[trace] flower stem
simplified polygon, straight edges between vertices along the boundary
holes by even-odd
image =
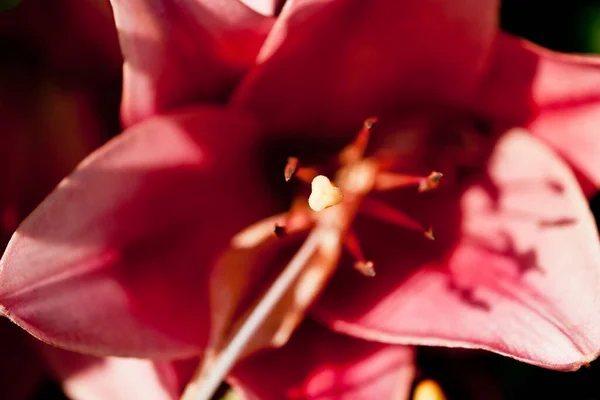
[[[222,351],[208,374],[188,384],[180,400],[210,400],[221,383],[242,353],[245,347],[298,276],[318,248],[321,236],[318,228],[311,232],[301,247],[283,271],[267,291],[254,309],[247,318],[228,344]]]

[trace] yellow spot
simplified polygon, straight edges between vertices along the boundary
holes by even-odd
[[[237,392],[232,389],[229,389],[225,395],[220,399],[223,400],[241,400],[242,398]]]
[[[416,387],[413,394],[412,400],[447,400],[441,388],[435,381],[430,379],[427,379],[420,382]]]
[[[311,186],[312,190],[308,201],[310,208],[316,211],[321,211],[325,209],[336,205],[342,202],[343,198],[343,194],[341,190],[330,181],[326,176],[318,175],[312,181]]]

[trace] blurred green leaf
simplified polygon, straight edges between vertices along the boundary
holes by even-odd
[[[9,10],[17,6],[20,2],[20,0],[0,0],[0,12]]]
[[[241,400],[241,399],[240,395],[231,388],[230,388],[221,399],[222,400]]]
[[[590,53],[600,53],[600,4],[594,3],[580,8],[578,11],[578,26],[581,31],[580,34],[582,36],[584,45],[584,51]]]

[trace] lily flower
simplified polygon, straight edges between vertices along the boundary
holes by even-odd
[[[596,358],[600,351],[600,322],[597,317],[600,262],[598,235],[585,196],[597,189],[600,179],[595,166],[600,140],[594,131],[600,110],[596,90],[600,74],[596,58],[555,54],[498,31],[496,1],[288,1],[282,7],[274,2],[164,2],[112,0],[125,61],[122,118],[128,129],[84,160],[17,229],[0,263],[0,302],[4,314],[34,336],[54,346],[99,357],[140,357],[154,363],[202,356],[203,362],[189,389],[224,355],[263,302],[257,300],[284,264],[288,284],[246,345],[243,358],[228,378],[253,398],[339,398],[408,397],[412,376],[412,346],[440,346],[484,349],[549,369],[574,370]]]

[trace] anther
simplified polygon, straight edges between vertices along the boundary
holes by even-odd
[[[354,264],[354,268],[364,275],[364,276],[371,277],[375,277],[376,273],[374,267],[374,263],[371,261],[356,261]]]
[[[420,193],[435,189],[438,187],[443,176],[443,174],[436,171],[432,171],[427,177],[422,180],[419,184],[418,190]]]
[[[374,277],[375,275],[374,262],[365,260],[363,253],[357,236],[353,229],[349,229],[344,237],[344,245],[352,257],[356,260],[354,264],[354,268],[364,275],[368,277]]]
[[[343,198],[343,194],[341,190],[330,181],[326,176],[318,175],[312,180],[311,187],[312,190],[308,202],[311,209],[315,211],[321,211],[325,209],[336,205],[342,202]]]
[[[428,239],[433,241],[437,238],[436,237],[433,231],[432,227],[429,227],[426,231],[425,229],[424,236]]]
[[[339,156],[340,162],[344,165],[352,164],[361,160],[364,156],[369,140],[371,132],[377,122],[376,116],[365,120],[362,128],[355,137],[354,141],[349,144],[341,151]]]
[[[288,157],[287,162],[284,169],[284,177],[286,182],[290,181],[292,177],[293,177],[297,170],[299,165],[299,159],[296,157]]]
[[[363,124],[364,128],[368,130],[372,130],[378,121],[378,118],[376,117],[372,117],[367,119],[366,119]]]

